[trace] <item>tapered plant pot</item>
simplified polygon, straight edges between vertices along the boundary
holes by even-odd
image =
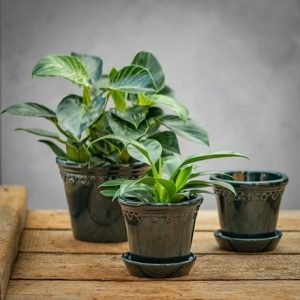
[[[193,237],[195,222],[199,208],[203,200],[202,195],[199,195],[192,200],[175,203],[147,203],[132,201],[125,199],[119,199],[125,221],[128,236],[129,248],[129,252],[123,254],[123,259],[130,273],[135,276],[144,277],[175,277],[185,275],[189,272],[196,258],[191,252],[191,246]]]
[[[126,241],[127,237],[125,225],[120,206],[117,201],[112,201],[111,197],[106,197],[99,193],[99,185],[105,181],[117,178],[136,178],[146,173],[150,167],[141,163],[136,163],[129,165],[114,166],[109,164],[88,169],[86,165],[57,158],[57,163],[59,167],[61,176],[63,180],[66,196],[68,203],[73,235],[75,239],[92,242],[119,242]]]
[[[211,176],[211,180],[220,180],[231,184],[236,190],[237,196],[228,190],[218,186],[214,187],[217,202],[220,225],[220,230],[215,232],[215,236],[221,247],[231,250],[250,252],[269,251],[275,249],[282,235],[282,233],[277,228],[277,223],[279,211],[283,193],[288,182],[288,177],[284,174],[278,172],[264,171],[228,171],[223,174],[219,174]]]

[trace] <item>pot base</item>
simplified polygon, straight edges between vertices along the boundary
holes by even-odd
[[[158,278],[177,277],[187,275],[190,271],[197,257],[192,253],[186,256],[169,258],[157,258],[145,257],[138,255],[133,254],[129,252],[122,253],[122,259],[126,266],[130,274],[137,277]]]
[[[250,237],[248,236],[239,235],[232,233],[225,232],[221,230],[214,231],[215,238],[219,245],[221,249],[230,251],[241,252],[265,252],[274,250],[278,244],[282,236],[282,232],[280,230],[276,230],[269,234],[260,235]]]

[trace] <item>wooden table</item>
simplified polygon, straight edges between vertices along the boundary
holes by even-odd
[[[203,210],[199,213],[193,245],[193,251],[197,254],[198,258],[189,276],[165,280],[155,280],[136,278],[129,275],[120,258],[120,253],[127,251],[127,243],[111,244],[96,244],[77,241],[73,239],[67,212],[62,210],[30,210],[28,215],[20,246],[19,253],[12,272],[7,291],[7,299],[119,299],[171,299],[175,298],[186,299],[300,299],[300,211],[281,211],[278,228],[285,231],[277,249],[271,253],[255,254],[240,254],[222,251],[218,248],[212,233],[218,226],[217,211],[207,211]]]

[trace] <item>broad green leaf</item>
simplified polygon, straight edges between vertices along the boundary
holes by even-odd
[[[178,141],[176,136],[175,133],[174,133],[170,131],[165,131],[163,132],[159,132],[151,136],[150,138],[157,140],[161,145],[163,149],[166,153],[170,155],[174,153],[180,154],[180,151]]]
[[[138,128],[135,128],[134,126],[127,122],[125,122],[119,118],[112,114],[106,113],[106,118],[111,129],[115,134],[118,134],[135,140],[143,136],[147,132],[148,128],[148,124],[146,120],[144,120],[141,124],[140,123]]]
[[[47,140],[39,140],[39,142],[43,143],[49,146],[54,153],[59,157],[66,158],[67,156],[66,154],[61,148],[51,141]]]
[[[148,70],[144,68],[139,66],[131,65],[132,66],[127,66],[123,68],[119,71],[110,76],[110,84],[109,89],[112,90],[121,91],[134,94],[150,92],[154,92],[153,81],[150,74]]]
[[[163,158],[162,161],[163,174],[168,178],[172,175],[178,166],[181,162],[181,160],[179,156],[177,155],[171,155],[173,156],[168,156]]]
[[[102,74],[102,70],[103,62],[101,58],[96,56],[85,54],[73,53],[70,55],[74,56],[79,59],[82,64],[89,75],[89,77],[92,83],[93,83],[100,79],[100,78]]]
[[[162,148],[160,144],[160,143],[155,140],[149,139],[146,140],[141,142],[140,142],[145,148],[152,162],[155,164],[156,162],[160,157],[162,152]],[[138,149],[134,146],[134,145],[130,144],[127,146],[127,150],[130,156],[137,160],[148,164],[149,163],[147,157]]]
[[[236,195],[236,193],[234,187],[230,184],[226,182],[215,180],[191,180],[186,184],[186,188],[200,188],[208,186],[219,186],[225,188],[229,190]]]
[[[76,147],[71,144],[67,144],[66,146],[67,156],[69,160],[75,161],[79,161],[79,157],[78,150]]]
[[[181,169],[177,177],[176,178],[176,183],[175,181],[176,189],[177,191],[181,190],[186,184],[188,180],[189,180],[192,173],[193,166],[190,166],[189,167]]]
[[[189,112],[188,113],[188,109],[181,103],[177,100],[168,96],[158,94],[154,94],[150,95],[150,94],[145,96],[155,105],[160,105],[164,106],[173,111],[185,122],[187,121]]]
[[[88,73],[78,58],[73,56],[57,55],[47,55],[38,61],[38,62],[34,67],[32,71],[32,76],[51,77],[62,77],[71,81],[81,86],[89,86],[89,77]]]
[[[59,135],[57,134],[46,130],[34,128],[17,128],[14,130],[19,131],[23,131],[39,136],[47,137],[57,139],[59,139]]]
[[[92,103],[89,105],[85,105],[82,97],[75,95],[69,95],[62,100],[59,104],[57,108],[57,118],[60,126],[69,132],[79,140],[80,140],[82,133],[94,123],[95,123],[100,116],[104,108],[106,103],[105,99],[99,96],[93,99]]]
[[[187,119],[186,122],[182,121],[179,117],[171,115],[167,115],[160,119],[162,124],[180,136],[188,140],[203,143],[209,146],[209,138],[207,133],[205,129],[203,128],[196,122],[191,119]]]
[[[165,95],[170,97],[175,98],[175,93],[169,86],[165,85],[163,89],[159,91],[159,94]]]
[[[25,103],[15,104],[10,106],[1,112],[1,114],[6,113],[8,113],[12,115],[26,116],[37,117],[42,117],[52,119],[56,119],[56,115],[54,111],[41,104],[30,102]]]
[[[119,118],[131,124],[137,129],[141,123],[141,122],[145,120],[148,110],[148,108],[139,106],[134,106],[129,108],[125,111],[121,111],[116,109],[112,109],[111,112]]]
[[[127,107],[126,101],[125,98],[125,93],[120,91],[111,91],[111,95],[113,99],[114,103],[116,109],[120,111],[125,111]]]
[[[162,68],[159,62],[153,54],[149,52],[142,51],[138,53],[137,53],[132,62],[132,65],[136,65],[141,66],[148,70],[152,77],[156,91],[160,91],[164,87],[165,81],[165,76]]]

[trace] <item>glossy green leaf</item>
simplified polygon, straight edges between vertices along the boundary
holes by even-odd
[[[157,180],[164,188],[167,192],[169,197],[172,197],[176,192],[176,187],[174,183],[170,180],[165,179],[161,178],[157,179]]]
[[[85,105],[82,97],[75,95],[69,95],[62,100],[59,104],[57,108],[57,118],[60,126],[69,132],[79,140],[80,140],[82,133],[94,123],[95,123],[100,116],[105,106],[105,99],[99,96],[93,99],[92,103],[89,105]]]
[[[145,148],[152,162],[155,164],[156,162],[160,157],[162,152],[162,148],[160,144],[160,143],[155,140],[149,139],[146,140],[141,142],[140,142]],[[130,144],[127,146],[127,150],[130,156],[139,161],[149,164],[147,157],[138,149],[134,146],[134,145]]]
[[[102,70],[103,62],[101,58],[96,56],[86,54],[82,54],[76,53],[73,52],[72,55],[79,59],[82,64],[89,75],[89,77],[92,83],[93,83],[100,79],[102,74]]]
[[[184,138],[188,140],[202,143],[209,146],[209,139],[208,134],[204,128],[203,128],[196,122],[191,119],[186,120],[186,122],[182,121],[179,117],[171,115],[168,115],[161,118],[161,123],[175,133]]]
[[[163,158],[162,161],[163,175],[169,178],[174,172],[177,168],[179,164],[180,166],[181,161],[180,157],[177,155],[171,155],[173,156],[168,156]]]
[[[89,77],[88,73],[78,58],[73,56],[57,55],[47,55],[38,61],[38,62],[34,67],[32,71],[32,76],[51,77],[62,77],[71,81],[81,86],[89,86]]]
[[[178,141],[176,136],[175,133],[174,133],[170,131],[166,131],[162,132],[159,132],[151,136],[150,138],[157,140],[161,145],[165,153],[170,155],[174,153],[180,154],[180,151]]]
[[[118,188],[113,188],[115,189],[109,189],[101,190],[100,193],[105,196],[108,197],[115,197],[116,194],[118,190]]]
[[[150,102],[151,101],[153,104],[166,107],[171,110],[175,112],[184,122],[187,121],[189,112],[188,113],[188,109],[181,103],[177,100],[168,96],[157,94],[149,95],[151,94],[147,95],[146,96]]]
[[[19,131],[23,131],[39,136],[52,138],[57,139],[59,139],[59,135],[57,134],[46,130],[34,128],[17,128],[14,130]]]
[[[114,133],[117,134],[127,137],[131,139],[135,140],[143,136],[147,132],[148,128],[147,120],[146,122],[145,120],[141,123],[140,123],[138,128],[135,128],[134,126],[127,122],[125,122],[118,117],[117,118],[114,114],[108,113],[107,112],[106,117],[108,123]]]
[[[175,93],[169,86],[165,85],[163,89],[159,91],[159,94],[165,95],[170,97],[175,98]]]
[[[137,129],[141,123],[142,122],[145,120],[148,110],[148,108],[139,106],[134,106],[129,108],[125,111],[121,111],[116,109],[112,109],[111,111],[114,115],[123,120],[131,124]]]
[[[229,190],[236,195],[236,193],[234,187],[230,184],[226,182],[214,180],[191,180],[186,184],[186,188],[200,188],[208,186],[220,186]]]
[[[66,154],[61,148],[51,141],[47,140],[39,140],[39,142],[43,143],[50,147],[50,148],[56,155],[56,156],[64,158],[68,157],[67,156]]]
[[[100,185],[102,187],[112,187],[119,186],[124,183],[128,181],[128,179],[121,178],[117,178],[117,179],[110,180],[105,182]]]
[[[28,103],[24,103],[16,104],[12,105],[2,111],[1,114],[6,113],[8,113],[12,115],[26,116],[35,117],[42,117],[52,119],[56,119],[56,115],[54,111],[50,109],[43,105],[37,103],[31,102],[26,102]]]
[[[176,181],[175,183],[177,191],[181,190],[186,184],[190,178],[190,175],[191,177],[193,167],[191,166],[189,166],[189,167],[181,169],[177,177],[176,176]]]
[[[111,95],[114,102],[115,108],[119,111],[125,111],[127,107],[126,101],[125,98],[125,93],[120,91],[111,91]]]
[[[110,77],[110,84],[109,89],[119,91],[135,94],[139,93],[154,92],[153,81],[150,74],[148,70],[142,67],[138,66],[127,66],[116,72]]]
[[[153,54],[149,52],[142,51],[138,53],[137,53],[132,62],[132,65],[138,65],[143,67],[148,70],[152,77],[156,91],[163,89],[165,82],[165,76],[162,68],[159,62]]]

